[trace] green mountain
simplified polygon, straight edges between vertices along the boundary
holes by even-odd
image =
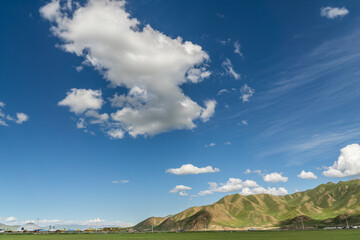
[[[214,204],[197,207],[193,207],[168,218],[155,227],[155,230],[164,231],[171,231],[180,229],[191,230],[203,230],[206,223],[207,229],[219,230],[249,227],[272,227],[296,224],[302,221],[308,224],[318,224],[323,225],[336,223],[337,219],[343,215],[348,216],[352,219],[359,219],[360,211],[360,179],[344,182],[323,184],[313,189],[283,196],[277,196],[266,194],[259,194],[246,196],[239,194],[227,195]]]
[[[19,226],[20,225],[8,225],[0,223],[0,229],[8,230],[12,230],[12,231],[17,229]]]

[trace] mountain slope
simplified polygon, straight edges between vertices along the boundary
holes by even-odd
[[[168,218],[162,217],[150,217],[134,226],[134,230],[135,229],[139,231],[150,230],[153,228],[151,227],[156,227],[166,220]]]
[[[259,194],[246,196],[239,194],[227,195],[214,204],[198,207],[193,207],[168,218],[157,226],[155,230],[166,231],[182,229],[189,230],[201,230],[205,228],[205,221],[208,229],[240,228],[242,227],[257,226],[268,227],[281,225],[290,221],[297,221],[297,217],[301,216],[308,221],[312,220],[316,221],[320,221],[331,218],[335,218],[339,215],[344,214],[354,216],[360,214],[360,179],[344,182],[323,184],[313,189],[283,196],[275,196],[267,194]]]
[[[15,230],[20,226],[18,225],[8,225],[1,223],[0,224],[0,229],[9,230]]]

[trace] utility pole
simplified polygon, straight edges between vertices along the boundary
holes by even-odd
[[[349,228],[348,219],[347,221],[347,216],[345,216],[347,227],[348,228]]]
[[[205,232],[206,230],[206,216],[204,219],[205,227]]]
[[[303,217],[303,215],[301,218],[302,223],[302,227],[304,231],[304,229]]]
[[[154,220],[153,218],[152,225],[152,232],[153,234],[154,221]]]

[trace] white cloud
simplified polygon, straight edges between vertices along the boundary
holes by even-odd
[[[235,41],[234,44],[234,53],[237,54],[242,57],[243,55],[240,49],[240,45],[238,41]]]
[[[125,135],[124,131],[123,131],[120,129],[112,129],[107,132],[107,133],[111,138],[116,139],[120,139],[124,138],[124,133]]]
[[[204,145],[204,147],[214,147],[216,144],[212,142],[212,143]]]
[[[263,177],[264,181],[267,182],[277,183],[278,182],[286,182],[288,181],[288,177],[286,177],[282,176],[282,173],[279,173],[275,172],[273,173],[267,174],[264,176]]]
[[[240,90],[241,95],[240,97],[243,101],[244,102],[248,102],[251,96],[252,98],[253,94],[254,96],[255,90],[250,87],[246,84],[242,86]]]
[[[340,154],[337,161],[335,161],[333,165],[329,167],[328,168],[327,170],[323,172],[323,175],[327,177],[343,177],[356,176],[360,176],[360,145],[355,143],[353,144],[348,145],[340,150]]]
[[[68,106],[70,109],[70,111],[75,113],[76,114],[80,114],[84,112],[89,109],[94,109],[96,110],[101,108],[103,104],[102,94],[100,90],[82,89],[78,89],[74,88],[67,92],[67,94],[66,98],[59,102],[58,105],[63,106]]]
[[[100,218],[96,218],[94,219],[86,221],[89,223],[87,224],[101,223],[105,222],[105,220]]]
[[[335,7],[331,7],[327,6],[329,7],[322,7],[320,10],[320,15],[329,19],[333,19],[339,17],[343,17],[350,13],[349,12],[345,7],[339,8]]]
[[[297,175],[297,177],[304,179],[317,179],[317,177],[314,173],[309,171],[310,172],[307,172],[303,170],[302,170],[300,174]]]
[[[0,126],[8,126],[8,124],[2,119],[0,119]]]
[[[199,192],[198,195],[201,196],[209,195],[215,193],[211,190],[203,190]]]
[[[242,120],[241,122],[242,124],[247,126],[248,124],[247,120]]]
[[[188,193],[185,191],[180,191],[179,194],[181,196],[188,196]]]
[[[17,117],[16,122],[18,124],[22,124],[24,122],[28,121],[29,117],[27,114],[23,113],[16,113],[16,119]]]
[[[96,124],[103,123],[109,119],[109,115],[106,113],[100,114],[96,111],[94,110],[88,110],[85,114],[85,116],[91,118],[91,119],[90,123],[92,124]]]
[[[11,216],[7,218],[4,220],[7,222],[15,222],[19,220],[13,216]]]
[[[214,100],[209,100],[205,101],[205,110],[204,108],[201,114],[200,117],[201,118],[203,122],[207,122],[213,116],[215,112],[216,101]]]
[[[218,18],[225,18],[225,15],[221,14],[222,13],[218,13],[216,14]]]
[[[6,120],[12,121],[16,121],[14,118],[9,115],[6,115]],[[4,114],[3,118],[5,116]],[[1,112],[0,114],[1,116]]]
[[[186,191],[189,190],[193,189],[192,188],[187,186],[182,185],[178,185],[175,187],[171,190],[170,189],[170,193],[179,193],[180,196],[186,196],[188,195]]]
[[[79,130],[80,129],[86,128],[86,124],[84,119],[83,118],[79,118],[79,119],[76,124],[76,126]]]
[[[47,19],[50,21],[55,21],[60,18],[61,13],[60,12],[60,5],[59,0],[52,0],[52,1],[44,6],[39,10],[42,17]]]
[[[243,188],[241,192],[240,193],[244,195],[261,194],[261,193],[274,195],[278,196],[280,195],[284,195],[288,194],[288,191],[283,187],[276,188],[272,188],[268,187],[267,189],[262,187],[257,187],[255,188]]]
[[[181,185],[177,185],[176,187],[169,191],[172,193],[175,193],[181,191],[191,190],[192,188],[187,186]]]
[[[231,40],[229,37],[228,39],[220,40],[222,39],[218,40],[217,40],[220,44],[224,46],[231,42]]]
[[[186,78],[192,82],[195,83],[201,82],[203,79],[208,78],[211,74],[211,72],[206,70],[205,66],[200,69],[198,68],[193,68],[188,71],[187,74]]]
[[[77,72],[81,72],[83,70],[83,66],[77,66],[76,69]]]
[[[118,184],[123,183],[121,184],[126,184],[130,182],[129,180],[119,180],[121,181],[117,180],[112,181],[113,184]]]
[[[152,135],[176,129],[192,129],[196,127],[195,120],[200,119],[206,122],[213,113],[215,104],[213,100],[204,108],[185,95],[180,86],[185,83],[197,83],[210,75],[205,65],[209,58],[208,54],[198,45],[188,41],[183,41],[181,37],[173,39],[147,25],[142,28],[139,20],[131,17],[129,13],[125,11],[125,1],[101,0],[90,0],[84,5],[80,5],[74,10],[45,5],[40,11],[43,17],[52,22],[51,32],[62,41],[61,48],[65,51],[76,55],[85,59],[85,64],[92,66],[100,72],[113,87],[127,88],[129,93],[115,96],[121,97],[122,106],[112,103],[118,109],[110,114],[111,120],[118,123],[118,128],[134,137],[138,135]],[[73,112],[84,112],[83,107]]]
[[[242,181],[241,179],[235,178],[229,178],[229,180],[225,183],[217,184],[219,183],[213,182],[209,182],[209,189],[198,192],[198,196],[203,196],[215,193],[216,192],[233,192],[241,190],[239,193],[245,195],[258,194],[262,193],[274,195],[283,195],[288,194],[288,192],[285,188],[281,187],[277,188],[269,188],[271,187],[265,188],[263,187],[258,185],[255,181],[251,180]],[[245,172],[246,174],[251,173],[251,169],[247,169]]]
[[[227,74],[233,77],[238,80],[241,77],[240,74],[236,73],[230,60],[231,59],[226,58],[224,62],[223,61],[222,65],[225,70]]]
[[[252,188],[260,186],[254,181],[252,180],[241,181],[243,180],[236,178],[229,178],[229,180],[225,183],[221,183],[219,184],[215,182],[209,182],[210,186],[208,190],[200,191],[198,195],[202,196],[210,194],[212,194],[215,192],[232,192],[237,191],[243,188]]]
[[[233,144],[229,141],[227,142],[225,142],[224,145],[229,145]]]
[[[191,164],[184,164],[186,165],[182,165],[180,168],[176,168],[168,169],[166,171],[167,173],[171,173],[177,175],[185,175],[192,174],[209,173],[213,173],[221,171],[217,168],[213,168],[212,166],[208,166],[200,168],[195,166]]]
[[[230,92],[226,89],[222,89],[218,91],[217,95],[219,96],[225,93],[226,93]]]
[[[8,126],[8,121],[16,122],[17,124],[21,124],[29,120],[29,116],[27,114],[19,112],[20,113],[16,113],[16,118],[13,117],[9,115],[4,112],[4,109],[6,105],[5,103],[0,101],[0,126]]]
[[[39,224],[45,224],[45,225],[49,224],[49,225],[62,223],[62,221],[58,219],[40,219],[39,222]],[[27,222],[34,222],[34,220],[30,220]]]
[[[116,220],[114,221],[108,221],[104,219],[100,218],[93,218],[95,219],[85,220],[70,220],[50,219],[30,220],[29,220],[22,222],[17,222],[22,224],[32,222],[32,223],[36,223],[39,221],[40,226],[57,225],[57,226],[62,225],[73,225],[94,226],[98,227],[109,226],[113,226],[126,227],[135,225],[132,223],[128,223]]]

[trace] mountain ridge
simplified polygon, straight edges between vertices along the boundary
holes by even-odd
[[[160,231],[173,231],[181,229],[188,230],[203,230],[206,224],[208,229],[218,230],[221,229],[234,229],[257,226],[258,227],[272,227],[281,226],[293,219],[298,222],[297,217],[301,216],[309,222],[318,222],[322,224],[327,224],[321,221],[335,218],[340,215],[356,216],[360,214],[360,180],[356,179],[345,182],[341,181],[337,183],[329,182],[308,190],[282,196],[277,196],[266,194],[243,195],[239,194],[233,194],[225,196],[216,202],[208,205],[191,207],[162,221],[154,229]]]

